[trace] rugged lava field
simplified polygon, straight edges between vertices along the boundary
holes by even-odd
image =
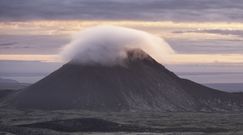
[[[243,113],[182,113],[169,112],[167,113],[139,113],[135,112],[129,113],[124,112],[116,113],[118,112],[110,113],[101,113],[78,110],[71,110],[45,111],[33,110],[23,111],[19,110],[2,108],[0,111],[0,121],[1,123],[0,130],[2,134],[11,134],[24,135],[28,134],[33,135],[60,135],[64,134],[66,135],[89,134],[117,134],[121,135],[126,134],[149,134],[182,135],[202,135],[206,134],[215,135],[229,135],[227,134],[239,135],[243,135]]]

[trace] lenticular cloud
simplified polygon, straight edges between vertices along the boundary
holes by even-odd
[[[70,43],[67,44],[63,49],[61,53],[65,60],[71,60],[75,63],[88,64],[96,63],[106,65],[111,65],[120,63],[120,60],[127,57],[125,52],[128,50],[137,49],[141,49],[157,61],[161,63],[165,63],[169,61],[171,56],[174,52],[172,48],[161,38],[143,31],[123,27],[113,26],[105,26],[97,26],[88,28],[80,32],[73,37]]]

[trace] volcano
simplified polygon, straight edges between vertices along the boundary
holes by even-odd
[[[9,102],[9,104],[18,108],[39,109],[55,110],[56,109],[79,109],[95,111],[162,111],[160,112],[174,111],[243,111],[243,95],[239,93],[228,93],[209,88],[191,81],[180,78],[172,72],[168,70],[162,65],[157,62],[151,57],[141,50],[131,50],[127,52],[127,57],[123,59],[123,64],[106,66],[101,64],[79,64],[71,62],[67,63],[57,70],[38,82],[12,96]]]

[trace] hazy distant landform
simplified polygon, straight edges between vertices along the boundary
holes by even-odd
[[[224,91],[233,92],[242,92],[243,88],[243,83],[214,83],[212,84],[205,84],[206,86],[216,89]]]
[[[17,90],[22,89],[30,85],[31,84],[24,83],[20,83],[17,81],[12,79],[8,79],[0,78],[0,90],[7,89]]]

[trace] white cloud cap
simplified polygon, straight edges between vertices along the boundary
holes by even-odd
[[[161,38],[145,32],[133,29],[116,26],[112,26],[100,25],[102,26],[97,26],[85,29],[74,36],[70,43],[66,45],[61,53],[65,60],[72,61],[72,62],[84,64],[89,64],[96,63],[100,64],[107,65],[119,64],[122,59],[126,57],[126,51],[132,49],[140,49],[148,54],[157,61],[161,63],[167,63],[170,59],[170,55],[174,53],[173,49]]]

